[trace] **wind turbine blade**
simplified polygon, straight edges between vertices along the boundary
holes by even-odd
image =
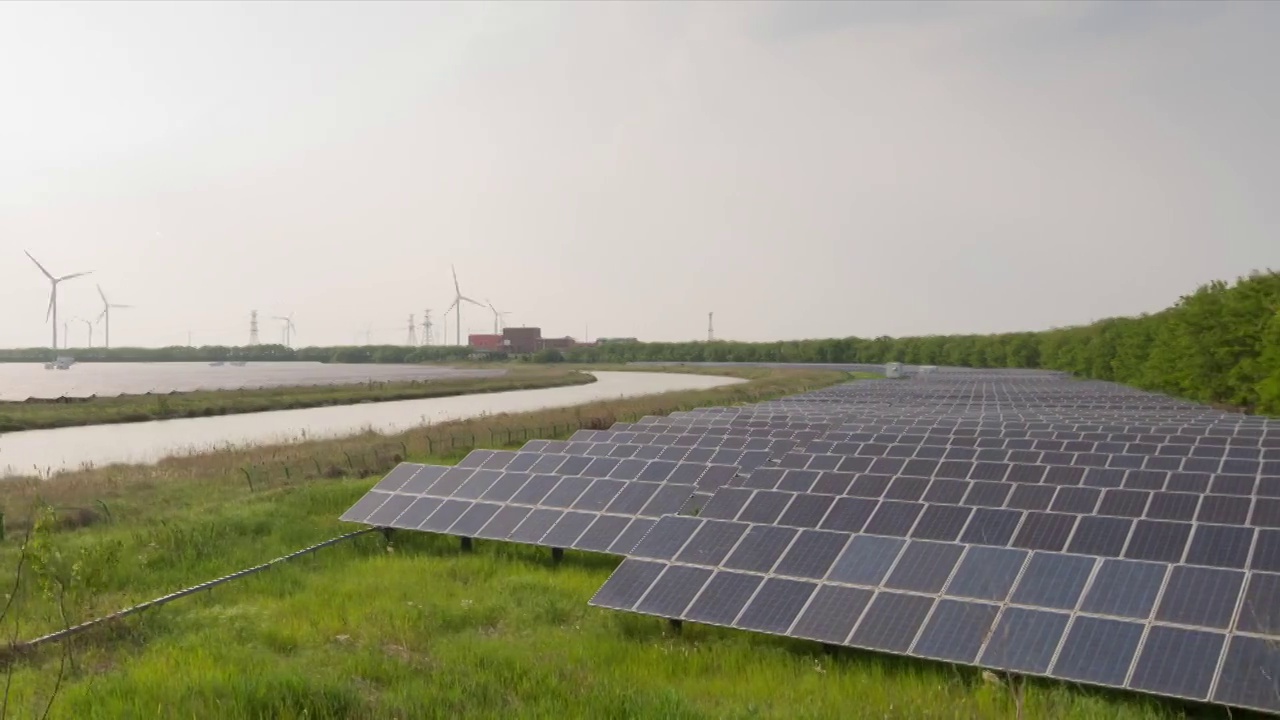
[[[51,292],[50,301],[47,309],[46,318],[46,322],[50,319],[55,305],[56,299],[56,284],[55,282],[53,291]]]
[[[484,304],[476,300],[463,296],[461,296],[461,299],[483,308],[486,307]]]
[[[91,274],[93,271],[86,271],[88,272],[83,272],[71,274],[59,277],[57,280],[59,282]]]
[[[453,310],[458,304],[458,299],[455,299],[445,312],[444,314],[447,316],[449,312],[453,311]]]
[[[98,294],[99,294],[105,306],[110,304],[106,297],[99,283],[96,286]]]
[[[105,308],[95,321],[97,323],[101,323],[106,316],[109,311]]]
[[[117,308],[132,308],[135,306],[124,304],[111,304],[110,307],[114,309]]]
[[[460,289],[456,274],[456,268],[451,264],[451,270],[455,287],[456,295],[460,296]]]
[[[51,280],[55,280],[54,276],[51,275],[29,252],[24,250],[24,252],[37,266],[46,277]]]

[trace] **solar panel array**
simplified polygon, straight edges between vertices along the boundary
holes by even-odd
[[[853,383],[745,407],[697,409],[576,434],[569,442],[532,442],[518,453],[475,452],[457,469],[401,465],[343,517],[370,524],[610,552],[626,557],[590,602],[610,609],[1271,712],[1280,712],[1280,422],[1212,409],[1107,383],[1081,382],[1048,373],[972,371]]]

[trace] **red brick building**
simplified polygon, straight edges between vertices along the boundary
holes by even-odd
[[[502,346],[505,351],[512,354],[530,354],[538,351],[541,347],[542,338],[540,328],[534,327],[519,327],[515,328],[504,328],[502,336]]]
[[[467,337],[469,346],[477,350],[496,352],[503,350],[503,336],[491,334],[471,334]]]

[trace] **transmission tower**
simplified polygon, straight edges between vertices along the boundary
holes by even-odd
[[[432,344],[432,329],[433,325],[430,318],[430,310],[428,309],[423,312],[422,331],[422,343],[424,346],[428,346]]]
[[[713,312],[708,312],[708,319],[707,340],[709,343],[714,341]]]
[[[251,346],[255,346],[259,344],[259,335],[258,312],[254,310],[251,311],[249,345]]]
[[[415,318],[413,314],[410,314],[408,320],[407,343],[408,346],[412,347],[417,345],[417,338],[416,333]]]

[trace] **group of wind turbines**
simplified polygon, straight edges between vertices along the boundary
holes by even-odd
[[[58,347],[57,298],[58,285],[62,282],[91,274],[92,270],[60,276],[55,276],[51,273],[37,260],[29,252],[24,250],[27,256],[51,282],[51,293],[46,315],[46,320],[51,322],[52,330],[52,349],[56,351]],[[105,323],[105,336],[104,347],[109,348],[110,334],[110,320],[111,310],[133,307],[129,305],[114,304],[109,301],[100,285],[96,285],[97,290],[103,304],[103,308],[95,323]],[[89,342],[92,346],[92,324],[87,320],[80,319],[89,327]]]
[[[455,297],[452,303],[444,313],[446,323],[449,312],[454,311],[455,315],[456,345],[462,346],[461,337],[462,319],[461,321],[462,303],[469,303],[478,307],[491,309],[494,316],[493,334],[497,335],[501,330],[503,323],[502,317],[510,313],[499,311],[488,299],[483,303],[462,294],[460,288],[455,268],[451,264],[451,270],[455,287]],[[444,334],[444,339],[447,345],[447,328]]]

